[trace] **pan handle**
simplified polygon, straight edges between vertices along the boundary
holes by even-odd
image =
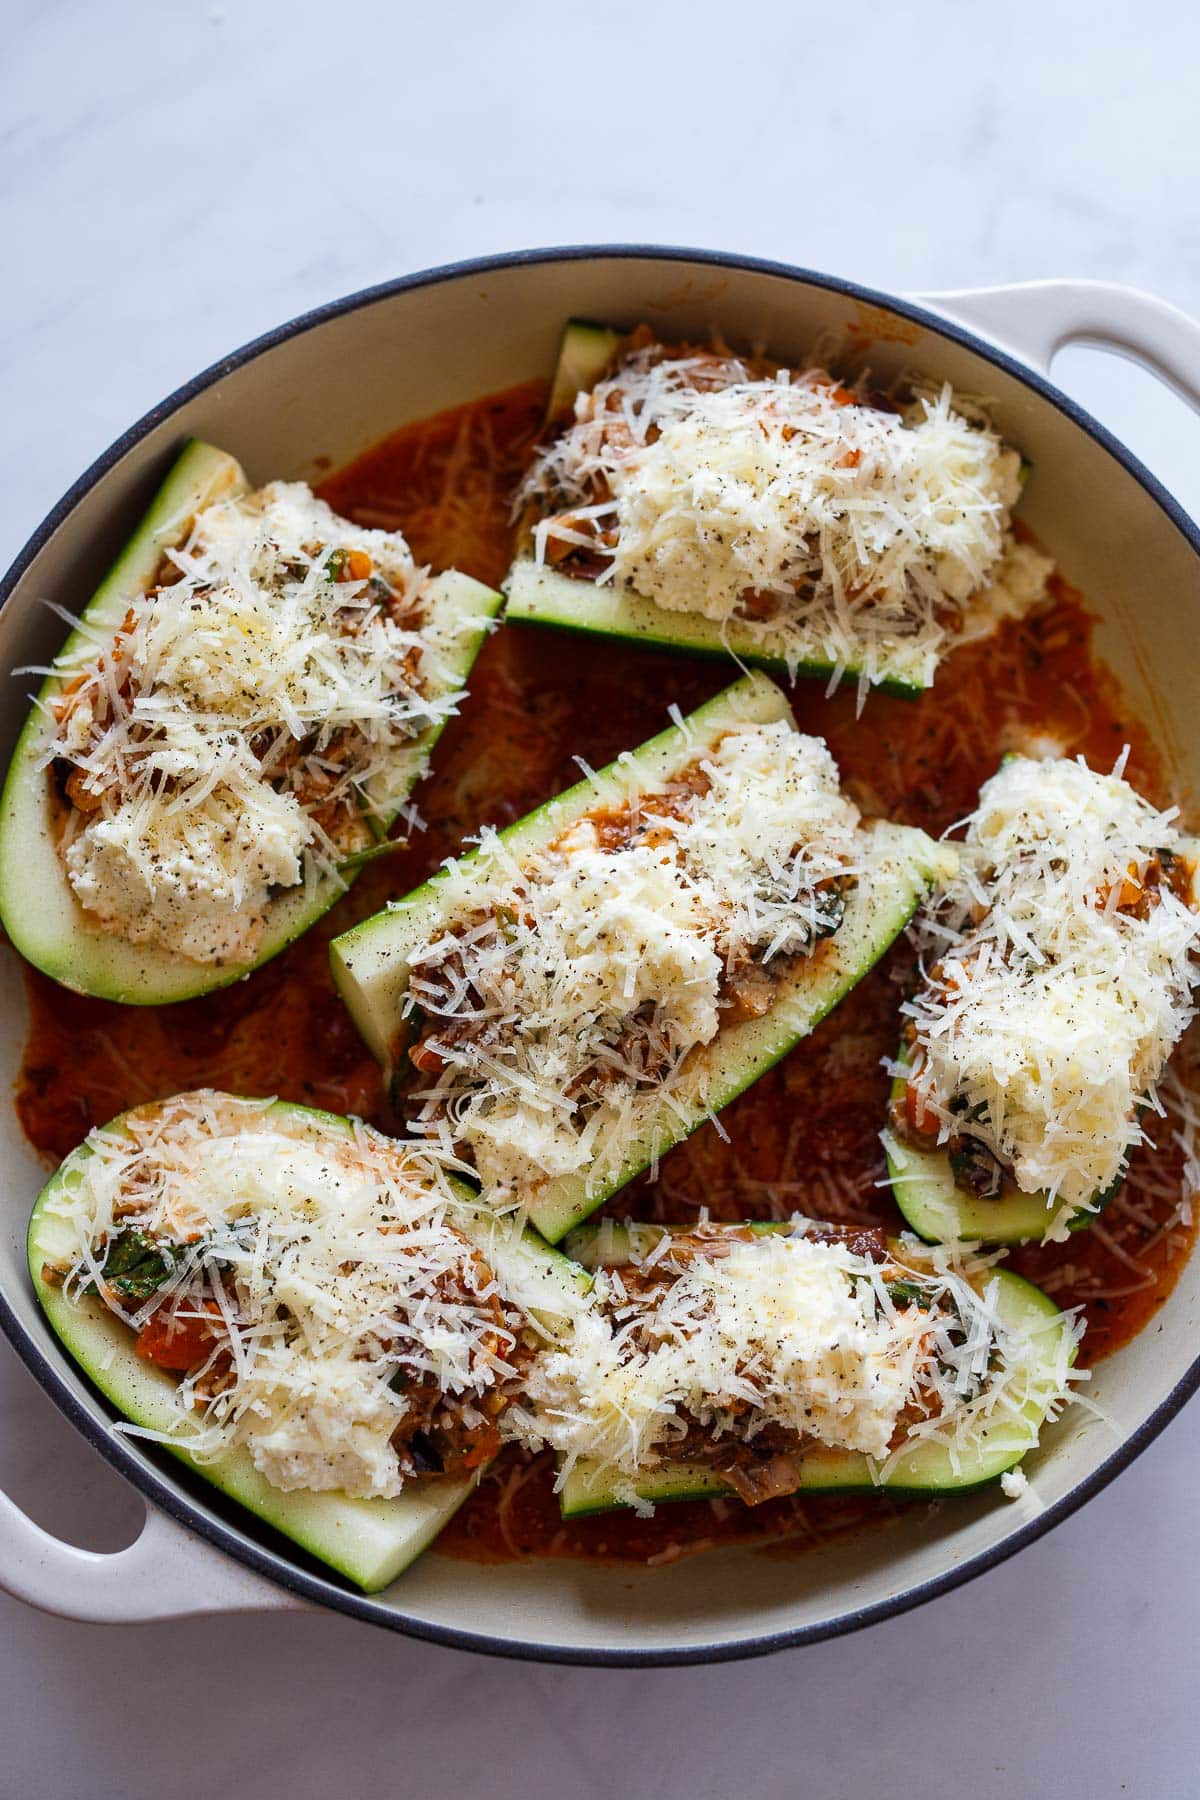
[[[227,1557],[153,1507],[147,1506],[145,1524],[134,1543],[115,1553],[99,1553],[75,1547],[46,1532],[0,1490],[0,1589],[46,1612],[77,1621],[108,1623],[138,1623],[203,1614],[309,1608],[308,1603]]]
[[[1115,351],[1149,369],[1192,406],[1200,410],[1200,323],[1174,305],[1134,288],[1096,280],[1048,280],[919,296],[921,303],[980,333],[1045,374],[1056,352],[1071,342],[1085,343]]]

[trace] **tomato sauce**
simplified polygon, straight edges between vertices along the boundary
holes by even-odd
[[[416,794],[424,824],[403,851],[371,867],[318,927],[250,979],[221,994],[160,1009],[127,1008],[72,995],[29,970],[31,1026],[16,1104],[29,1141],[58,1161],[93,1127],[133,1104],[203,1084],[361,1114],[385,1130],[400,1131],[377,1072],[331,987],[328,939],[423,880],[482,823],[505,825],[579,777],[576,755],[596,767],[662,728],[669,702],[689,712],[730,680],[730,666],[517,625],[494,633],[479,658],[461,714],[442,735],[431,776]],[[1050,608],[952,656],[933,690],[916,702],[872,693],[860,717],[852,689],[827,699],[816,682],[794,690],[800,728],[827,738],[848,790],[866,814],[884,814],[936,834],[967,814],[1004,751],[1047,739],[1105,769],[1128,744],[1130,780],[1161,802],[1161,770],[1147,734],[1125,709],[1113,677],[1092,658],[1092,621],[1079,595],[1059,580]],[[614,1215],[690,1221],[702,1205],[716,1218],[782,1217],[796,1211],[832,1221],[901,1227],[884,1180],[879,1133],[889,1084],[880,1059],[895,1052],[900,985],[911,976],[911,954],[901,942],[814,1034],[721,1115],[728,1141],[707,1125],[608,1205]],[[403,429],[324,482],[320,493],[339,511],[367,525],[404,530],[418,558],[499,584],[511,559],[510,495],[538,433],[546,387],[535,382]],[[624,1513],[563,1524],[546,1459],[505,1454],[439,1540],[441,1551],[484,1560],[543,1555],[658,1562],[720,1543],[777,1540],[797,1549],[896,1514],[888,1497],[799,1496],[748,1510],[730,1499],[661,1507],[649,1521]],[[1064,1246],[1023,1248],[1013,1265],[1087,1316],[1084,1360],[1107,1354],[1142,1328],[1168,1294],[1194,1235],[1177,1217],[1183,1159],[1163,1129],[1159,1151],[1138,1151],[1126,1187],[1097,1224]]]

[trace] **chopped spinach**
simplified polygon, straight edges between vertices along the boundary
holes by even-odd
[[[846,900],[843,893],[831,888],[819,892],[816,919],[812,932],[812,941],[818,941],[834,934],[840,927],[844,919],[846,908]]]
[[[903,1282],[885,1283],[885,1289],[894,1305],[903,1306],[912,1304],[923,1305],[928,1309],[928,1299],[923,1289],[917,1283]]]
[[[110,1241],[102,1268],[106,1285],[115,1293],[125,1299],[141,1301],[149,1298],[170,1278],[177,1264],[171,1246],[157,1243],[140,1230],[131,1228],[122,1231]],[[87,1291],[96,1292],[94,1282]]]

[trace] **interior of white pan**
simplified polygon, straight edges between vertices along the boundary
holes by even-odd
[[[1098,644],[1164,752],[1177,795],[1188,803],[1200,793],[1200,760],[1188,702],[1200,683],[1196,599],[1200,560],[1184,522],[1098,432],[1001,363],[872,297],[773,269],[709,259],[623,252],[509,260],[418,279],[300,323],[192,384],[117,446],[37,544],[0,614],[0,667],[7,670],[52,654],[61,631],[41,601],[81,604],[184,436],[198,433],[235,452],[255,479],[312,474],[319,456],[341,462],[401,423],[550,370],[563,320],[576,315],[630,326],[642,319],[675,335],[712,331],[795,360],[827,332],[850,332],[882,374],[911,365],[987,398],[1001,428],[1035,464],[1023,512],[1100,617]],[[1077,1410],[1029,1461],[1030,1493],[1017,1503],[985,1495],[937,1510],[918,1505],[885,1530],[795,1559],[742,1551],[709,1555],[652,1570],[543,1563],[481,1567],[431,1555],[370,1603],[352,1597],[181,1478],[125,1442],[113,1452],[127,1472],[171,1501],[224,1546],[286,1575],[309,1593],[391,1624],[478,1645],[604,1658],[730,1654],[859,1622],[983,1566],[1079,1499],[1181,1400],[1196,1353],[1200,1271],[1196,1260],[1149,1331],[1100,1369],[1088,1392],[1107,1420]],[[0,1148],[6,1193],[0,1252],[0,1287],[11,1333],[39,1376],[97,1432],[107,1416],[42,1326],[25,1279],[23,1240],[27,1212],[43,1175],[7,1106],[0,1108]],[[14,957],[0,954],[3,1073],[15,1080],[24,1033],[24,997]],[[29,681],[14,678],[0,692],[0,752],[6,758],[22,718]]]

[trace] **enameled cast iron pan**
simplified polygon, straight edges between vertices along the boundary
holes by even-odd
[[[938,297],[923,306],[789,267],[704,252],[606,246],[519,254],[441,268],[352,296],[285,325],[201,374],[130,429],[71,489],[30,540],[2,585],[0,670],[49,659],[62,631],[40,599],[81,605],[135,521],[183,438],[195,434],[234,451],[255,480],[316,477],[315,456],[341,463],[405,422],[551,371],[563,322],[571,316],[657,326],[667,338],[722,331],[734,342],[763,342],[783,359],[799,357],[822,333],[851,326],[871,338],[870,362],[882,375],[909,365],[991,399],[997,427],[1038,466],[1023,514],[1101,619],[1096,645],[1157,740],[1175,795],[1185,806],[1200,797],[1200,741],[1194,728],[1194,697],[1200,689],[1200,533],[1143,466],[1038,372],[1067,340],[1096,340],[1138,358],[1200,406],[1200,326],[1148,296],[1096,283],[1055,283]],[[0,1238],[0,1324],[36,1378],[74,1423],[150,1502],[138,1542],[115,1556],[83,1552],[47,1536],[0,1493],[0,1586],[71,1618],[133,1621],[210,1611],[326,1605],[413,1636],[503,1654],[585,1663],[713,1661],[821,1639],[900,1612],[973,1577],[1039,1536],[1098,1491],[1158,1433],[1200,1383],[1200,1257],[1194,1258],[1150,1331],[1100,1366],[1088,1392],[1112,1421],[1108,1428],[1077,1409],[1027,1463],[1032,1491],[1016,1503],[986,1493],[931,1512],[914,1508],[886,1532],[837,1542],[818,1555],[778,1561],[735,1549],[648,1571],[557,1562],[481,1566],[428,1555],[381,1596],[353,1593],[198,1483],[109,1432],[109,1416],[42,1321],[28,1283],[23,1250],[27,1213],[45,1175],[8,1106],[0,1108],[0,1159],[6,1203]],[[15,956],[0,957],[5,1074],[15,1080],[24,1034],[24,992]],[[26,683],[7,680],[0,692],[0,752],[6,761],[26,710]]]

